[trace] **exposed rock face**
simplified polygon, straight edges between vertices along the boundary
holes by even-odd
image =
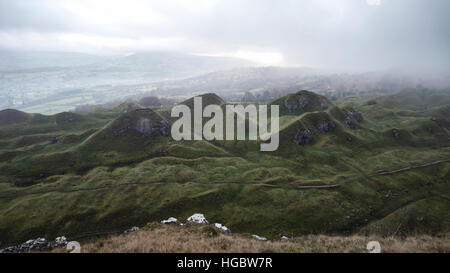
[[[128,132],[133,131],[137,132],[141,134],[146,137],[150,136],[154,133],[158,133],[163,136],[169,136],[170,130],[170,124],[155,112],[150,109],[137,109],[133,111],[128,113],[117,119],[114,123],[109,129],[116,137],[124,135]]]
[[[139,132],[146,136],[150,135],[154,126],[152,123],[153,123],[150,119],[146,118],[140,118],[138,122],[135,129]]]
[[[179,222],[176,218],[172,217],[171,217],[166,220],[161,221],[162,224],[179,224]]]
[[[331,121],[326,121],[322,123],[319,123],[317,126],[317,127],[319,131],[323,134],[325,134],[335,129],[336,127],[336,126],[335,122]]]
[[[61,237],[57,237],[54,241],[48,241],[44,238],[40,238],[29,240],[19,245],[0,249],[0,253],[20,253],[34,251],[46,251],[59,247],[64,247],[67,245],[67,241],[66,237],[62,236]]]
[[[131,228],[127,230],[126,230],[121,234],[126,235],[139,230],[139,227],[135,226]]]
[[[303,129],[299,129],[299,130],[293,140],[297,145],[304,145],[309,143],[312,142],[313,138],[311,131]]]
[[[374,100],[371,100],[367,102],[367,105],[375,105],[378,103]]]
[[[193,215],[189,217],[188,217],[186,221],[189,222],[193,223],[202,224],[208,225],[209,223],[206,219],[203,214],[198,213]]]
[[[327,104],[323,103],[319,104],[321,105],[321,109],[324,110],[328,109],[329,106]]]
[[[361,113],[353,109],[349,111],[347,116],[344,121],[344,122],[348,128],[353,129],[355,128],[355,124],[362,121],[363,118]]]
[[[301,97],[297,100],[290,100],[286,99],[284,102],[285,105],[288,110],[291,111],[298,109],[302,109],[306,107],[307,106],[309,102],[306,98],[302,97]]]
[[[169,136],[170,130],[170,124],[165,120],[164,119],[161,123],[160,131],[161,135],[166,136],[166,137]]]
[[[57,138],[56,137],[52,137],[50,140],[50,144],[55,144],[57,142]]]
[[[231,230],[229,229],[225,226],[219,223],[215,223],[214,226],[221,231],[228,234],[232,234]]]

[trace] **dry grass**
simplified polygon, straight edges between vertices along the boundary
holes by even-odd
[[[450,253],[450,234],[434,237],[424,235],[404,238],[384,238],[378,237],[352,236],[345,237],[339,236],[312,235],[294,238],[284,241],[259,241],[243,235],[227,235],[219,233],[211,235],[212,228],[195,225],[183,227],[152,224],[149,228],[124,236],[113,236],[82,244],[81,248],[82,252],[119,253],[244,253],[351,253],[367,253],[366,244],[371,241],[376,241],[380,243],[382,252],[395,253],[421,252],[442,253]]]

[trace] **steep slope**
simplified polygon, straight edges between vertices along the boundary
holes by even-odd
[[[165,142],[164,139],[168,137],[170,133],[170,124],[156,112],[147,108],[142,109],[135,109],[123,114],[86,140],[80,149],[94,151],[106,151],[111,150],[124,153],[135,152],[150,151],[153,147],[159,143]]]
[[[304,90],[296,93],[285,96],[274,101],[268,105],[280,105],[280,116],[289,115],[295,115],[297,116],[307,112],[323,111],[327,109],[333,105],[327,98],[323,96],[309,91]]]
[[[357,111],[353,109],[341,109],[336,106],[325,97],[308,91],[303,90],[294,94],[291,94],[271,102],[270,105],[279,105],[280,109],[280,149],[279,153],[291,152],[295,152],[294,145],[304,146],[308,144],[326,146],[337,144],[348,144],[357,142],[358,138],[353,134],[351,129],[355,129],[362,120],[362,115]]]
[[[24,112],[13,109],[6,109],[1,111],[0,112],[0,126],[12,124],[25,122],[29,120],[31,116],[31,115],[28,114]]]

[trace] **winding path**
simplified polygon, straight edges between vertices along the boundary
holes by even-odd
[[[407,167],[391,171],[381,171],[373,173],[368,175],[370,177],[384,175],[393,174],[410,170],[420,168],[431,166],[450,161],[450,159],[445,159],[441,160],[430,162],[425,163],[418,165]]]

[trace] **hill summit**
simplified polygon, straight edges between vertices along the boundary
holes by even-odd
[[[1,111],[0,112],[0,125],[7,125],[11,124],[24,122],[28,121],[31,116],[31,115],[21,111],[13,109],[6,109]]]
[[[201,97],[202,99],[202,107],[204,108],[209,105],[217,105],[221,106],[227,103],[221,97],[214,93],[207,93],[205,94],[204,94],[196,96],[195,97]],[[192,111],[194,107],[194,96],[180,103],[181,105],[185,105],[189,107]]]
[[[141,108],[132,110],[123,114],[111,122],[101,130],[86,141],[84,147],[88,147],[91,149],[97,149],[107,150],[105,146],[109,149],[124,152],[139,151],[147,148],[159,142],[160,137],[168,137],[170,133],[170,125],[166,120],[153,110],[148,108]]]
[[[294,94],[290,94],[274,101],[269,104],[274,105],[280,105],[280,115],[296,115],[308,112],[323,111],[327,109],[333,105],[327,98],[323,96],[306,90],[302,90]]]

